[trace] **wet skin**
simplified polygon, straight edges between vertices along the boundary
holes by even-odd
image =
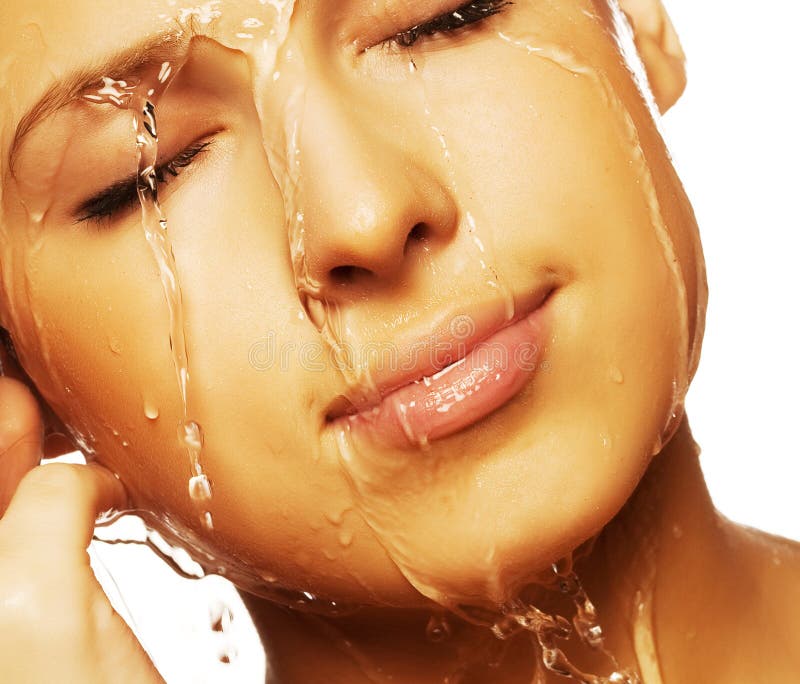
[[[221,558],[234,557],[254,575],[338,601],[413,608],[465,602],[496,606],[609,523],[638,486],[660,439],[679,427],[681,394],[694,371],[701,337],[706,285],[694,218],[645,103],[620,53],[607,7],[578,2],[519,3],[458,35],[426,37],[408,49],[375,44],[451,8],[445,3],[329,6],[323,3],[299,4],[278,63],[280,78],[264,79],[250,39],[237,37],[253,8],[231,1],[213,24],[213,39],[194,40],[183,68],[157,105],[161,157],[165,162],[201,143],[209,142],[161,193],[183,292],[194,417],[205,427],[204,466],[213,483],[214,534],[202,530],[186,488],[188,463],[174,436],[182,409],[164,331],[169,327],[160,282],[134,202],[110,216],[80,221],[87,200],[137,167],[127,112],[74,101],[29,130],[16,147],[13,168],[4,155],[2,325],[9,329],[24,368],[46,401],[101,462],[120,476],[136,505],[173,516]],[[352,346],[409,344],[428,335],[435,321],[467,315],[503,324],[510,299],[519,314],[538,290],[553,290],[542,312],[545,367],[498,410],[462,430],[433,441],[427,455],[356,438],[350,462],[328,417],[338,397],[359,394],[328,356],[307,358],[323,339],[298,294],[297,246],[287,239],[287,204],[303,209],[303,276],[321,288],[323,305],[339,313]],[[46,3],[31,3],[8,30],[5,81],[14,86],[3,121],[17,121],[42,91],[76,66],[163,31],[174,9],[156,6],[144,13],[109,12],[107,32],[87,47],[80,37],[96,3],[59,12]],[[612,640],[632,663],[624,613],[609,599]],[[263,605],[265,625],[297,621]],[[587,564],[589,578],[629,562]],[[488,252],[486,269],[472,236],[470,218]],[[262,363],[266,341],[280,352],[275,363]],[[598,578],[595,593],[600,604],[613,590]],[[714,511],[699,493],[696,508],[710,521]],[[300,159],[300,175],[286,166],[287,150]],[[4,127],[3,151],[11,149],[13,128]],[[261,32],[277,26],[274,16],[264,14]]]

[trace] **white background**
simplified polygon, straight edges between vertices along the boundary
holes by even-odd
[[[800,218],[797,201],[800,193],[800,120],[797,33],[800,5],[792,0],[665,0],[687,53],[689,84],[683,98],[663,120],[667,141],[696,212],[706,255],[710,293],[706,336],[699,370],[686,401],[695,438],[703,449],[701,460],[715,505],[729,518],[800,540],[800,447],[797,436],[800,419]]]
[[[689,87],[682,101],[664,119],[666,137],[697,214],[707,259],[710,296],[706,336],[700,368],[686,403],[694,433],[703,450],[702,463],[715,504],[731,519],[800,540],[800,448],[797,441],[800,377],[800,335],[796,300],[799,294],[800,222],[798,215],[800,140],[797,128],[800,117],[796,94],[800,64],[796,50],[800,11],[794,0],[666,0],[688,56]],[[233,591],[216,578],[195,582],[180,581],[133,548],[97,548],[113,575],[127,604],[133,613],[138,633],[171,684],[210,682],[263,682],[264,660],[248,620]],[[234,610],[234,624],[228,636],[210,633],[208,601],[221,594]],[[216,654],[230,649],[229,641],[236,642],[240,657],[231,667],[218,664]]]

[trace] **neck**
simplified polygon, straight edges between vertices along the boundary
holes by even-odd
[[[620,512],[604,529],[587,557],[576,563],[576,571],[597,608],[606,636],[606,646],[622,663],[637,665],[646,684],[679,681],[698,681],[696,645],[724,640],[719,631],[707,640],[692,631],[692,625],[717,611],[710,601],[715,586],[729,574],[727,536],[708,492],[699,462],[700,449],[693,438],[685,415],[676,433],[660,453],[655,456],[637,489]],[[715,681],[706,660],[709,669],[703,675],[703,681]]]
[[[697,658],[685,627],[692,617],[706,615],[709,590],[725,578],[725,536],[705,485],[698,459],[699,452],[685,417],[674,437],[654,459],[632,497],[596,539],[590,550],[575,563],[575,570],[598,613],[607,651],[613,653],[621,666],[639,668],[647,684],[659,684],[663,681],[693,681],[690,668]],[[486,630],[449,617],[450,637],[437,644],[425,636],[430,613],[385,609],[367,609],[343,619],[299,614],[249,596],[244,597],[267,651],[270,684],[329,682],[423,684],[461,681],[460,675],[468,674],[467,682],[530,683],[537,669],[538,655],[528,634],[500,643]],[[606,676],[614,669],[609,657],[595,652],[579,662],[582,668]],[[536,682],[564,681],[562,677],[547,675]]]

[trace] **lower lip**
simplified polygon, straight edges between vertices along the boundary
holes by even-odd
[[[389,447],[404,448],[425,446],[428,442],[454,434],[477,422],[502,406],[523,389],[539,365],[544,337],[542,318],[543,310],[539,308],[525,318],[499,331],[476,346],[466,357],[428,378],[414,382],[390,393],[373,409],[341,418],[349,423],[355,434],[363,434]]]

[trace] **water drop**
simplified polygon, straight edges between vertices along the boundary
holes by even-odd
[[[345,548],[349,547],[353,541],[353,534],[352,530],[344,529],[340,531],[338,536],[338,540],[341,546]]]
[[[196,502],[206,502],[210,501],[212,495],[210,482],[205,474],[200,474],[190,478],[189,483],[189,493],[192,500]]]
[[[145,402],[144,407],[144,414],[148,420],[154,420],[158,419],[159,415],[159,408],[149,402]]]
[[[452,627],[446,615],[437,614],[430,617],[426,627],[426,636],[427,640],[433,643],[441,643],[448,640],[452,634]]]
[[[609,376],[612,382],[618,384],[622,384],[624,381],[624,376],[620,368],[616,366],[611,366],[609,372]]]
[[[519,633],[522,628],[518,622],[512,616],[507,616],[500,619],[492,625],[491,630],[495,637],[500,640],[506,640]]]
[[[189,421],[182,423],[179,427],[179,438],[183,444],[193,451],[201,451],[203,444],[203,438],[202,429],[199,424],[194,421]]]
[[[212,631],[217,632],[227,632],[233,621],[233,614],[231,610],[227,605],[220,601],[217,601],[209,607],[209,615]]]
[[[162,63],[157,79],[162,84],[166,82],[170,77],[172,73],[172,66],[170,62],[167,61]]]
[[[312,297],[308,297],[306,302],[307,310],[310,319],[317,329],[321,329],[325,327],[327,317],[324,304],[319,300]]]
[[[344,507],[342,508],[338,508],[331,511],[326,511],[324,515],[329,522],[334,525],[338,526],[342,524],[345,514],[351,509],[348,507]]]

